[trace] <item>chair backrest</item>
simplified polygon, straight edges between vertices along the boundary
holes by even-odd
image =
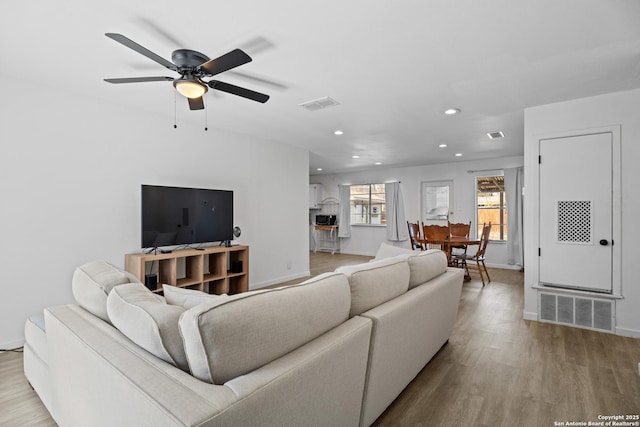
[[[480,242],[478,251],[476,255],[476,257],[480,257],[484,256],[489,239],[489,237],[492,225],[490,221],[488,224],[484,223],[483,222],[483,227],[482,232],[480,238]]]
[[[449,230],[451,236],[458,237],[468,237],[470,232],[471,224],[471,222],[467,223],[453,223],[449,222]]]
[[[430,240],[443,241],[448,239],[449,235],[449,229],[447,226],[433,225],[423,225],[423,233],[428,243]]]
[[[439,249],[444,250],[445,248],[442,242],[448,240],[449,234],[449,227],[445,226],[435,225],[423,225],[423,234],[426,241],[426,245],[428,249]]]
[[[414,223],[408,222],[407,220],[408,231],[410,238],[410,242],[412,249],[422,248],[422,244],[417,240],[421,238],[420,231],[420,226],[418,222]]]
[[[420,237],[420,228],[419,223],[412,223],[407,221],[409,236],[413,239],[419,239]]]

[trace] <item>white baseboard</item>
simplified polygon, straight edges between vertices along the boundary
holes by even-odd
[[[640,330],[631,329],[627,328],[616,327],[615,330],[615,334],[618,335],[633,338],[640,338]]]
[[[529,312],[523,311],[523,319],[526,320],[538,321],[538,314],[535,312]]]
[[[306,271],[301,273],[288,276],[284,276],[279,278],[257,283],[250,284],[250,290],[254,290],[280,283],[286,282],[298,279],[307,278],[311,275],[310,271]]]
[[[522,269],[522,266],[518,265],[495,264],[490,263],[486,263],[486,266],[492,268],[502,269],[513,270],[518,270],[518,271]]]
[[[0,349],[10,350],[11,349],[19,348],[23,346],[25,342],[23,338],[22,340],[14,341],[12,342],[0,343]]]
[[[347,251],[342,251],[339,253],[347,255],[351,255],[366,256],[375,257],[376,254],[374,253],[355,252],[350,251],[346,252]]]

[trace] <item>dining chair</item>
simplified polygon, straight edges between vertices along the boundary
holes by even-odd
[[[474,255],[465,253],[452,256],[452,260],[463,268],[464,268],[467,276],[469,276],[469,269],[477,271],[481,278],[484,288],[485,284],[483,273],[487,275],[487,283],[491,282],[490,276],[485,264],[485,253],[489,239],[491,228],[491,221],[488,224],[484,223],[477,252]]]
[[[436,225],[426,225],[422,224],[424,239],[426,243],[426,249],[440,249],[447,252],[448,246],[444,243],[448,240],[449,232],[448,227],[444,226]]]
[[[454,223],[448,222],[449,230],[449,235],[452,237],[457,237],[468,238],[470,232],[471,226],[471,222],[467,223]],[[467,245],[456,245],[451,247],[452,255],[458,255],[461,253],[467,253]],[[456,249],[461,250],[461,252],[455,253],[453,250]]]
[[[421,249],[419,250],[424,250],[424,247],[421,241],[422,239],[420,230],[420,226],[419,222],[413,223],[407,221],[408,231],[409,232],[410,242],[412,250]]]

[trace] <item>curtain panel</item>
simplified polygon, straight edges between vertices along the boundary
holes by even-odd
[[[386,227],[387,235],[387,240],[392,241],[406,241],[408,238],[408,234],[405,216],[404,204],[401,187],[399,182],[385,184],[385,193],[386,205],[387,223]]]
[[[350,220],[350,185],[338,185],[339,191],[339,209],[338,216],[339,220],[338,237],[341,238],[347,238],[351,237]]]
[[[507,263],[510,265],[517,265],[524,266],[523,237],[523,198],[522,194],[524,185],[524,174],[523,167],[504,169],[504,181],[506,197],[507,211],[507,225],[508,229],[507,248]]]

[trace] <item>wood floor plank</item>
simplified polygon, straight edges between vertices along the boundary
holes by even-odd
[[[449,341],[377,420],[374,426],[418,426],[431,427],[460,425],[479,427],[551,427],[557,421],[596,421],[599,414],[638,414],[640,410],[640,378],[636,367],[640,359],[640,340],[565,326],[523,320],[523,274],[519,271],[490,269],[492,281],[483,288],[478,278],[464,284],[457,321]],[[0,358],[0,426],[55,426],[37,395],[24,379],[21,353],[1,353]],[[310,269],[312,276],[333,270],[339,266],[367,262],[371,257],[318,252],[310,254]],[[273,286],[300,283],[301,279]]]

